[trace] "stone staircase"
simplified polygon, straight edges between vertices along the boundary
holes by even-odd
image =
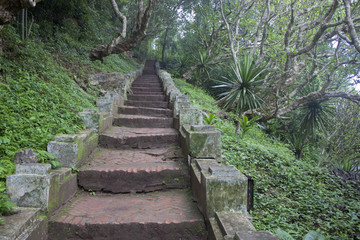
[[[189,187],[190,183],[188,167],[178,145],[179,137],[178,131],[173,128],[173,118],[160,81],[155,73],[154,62],[148,61],[145,66],[142,76],[135,80],[132,85],[131,90],[125,105],[119,108],[118,114],[114,119],[113,126],[99,136],[99,146],[88,163],[81,167],[78,177],[78,185],[85,190],[78,194],[53,217],[49,220],[49,239],[122,239],[126,240],[151,239],[171,240],[180,239],[207,239],[207,234],[204,219],[192,199]]]

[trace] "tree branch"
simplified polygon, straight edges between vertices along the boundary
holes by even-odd
[[[352,40],[352,42],[358,52],[360,52],[360,41],[358,37],[355,29],[353,20],[351,15],[351,11],[350,4],[351,4],[350,0],[343,0],[345,8],[346,17],[345,19],[347,26],[348,24],[350,36]]]

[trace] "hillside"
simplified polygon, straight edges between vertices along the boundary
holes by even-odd
[[[194,104],[208,113],[219,114],[214,120],[214,125],[222,134],[222,152],[226,163],[236,166],[241,172],[252,177],[255,182],[254,210],[250,212],[253,219],[253,223],[257,230],[268,230],[275,233],[278,228],[285,231],[296,239],[300,239],[310,231],[318,231],[328,239],[359,239],[360,225],[359,213],[360,209],[359,194],[355,189],[356,184],[345,183],[340,179],[330,174],[327,169],[318,167],[315,161],[298,159],[286,144],[277,139],[266,134],[259,127],[253,127],[243,138],[238,134],[234,134],[235,128],[230,116],[222,112],[216,105],[216,101],[201,89],[187,83],[180,79],[174,79],[176,85],[183,93],[187,93]]]
[[[22,149],[33,148],[41,162],[49,162],[51,157],[45,152],[47,144],[56,134],[70,134],[75,133],[84,128],[77,113],[85,108],[94,108],[96,99],[102,94],[98,88],[91,85],[88,81],[88,77],[92,74],[100,72],[116,72],[127,73],[137,68],[138,63],[124,55],[112,55],[103,63],[99,61],[91,62],[88,57],[88,51],[99,42],[99,35],[107,36],[106,31],[101,24],[97,23],[93,18],[89,18],[89,14],[100,14],[105,16],[100,19],[110,28],[114,25],[111,21],[111,7],[105,7],[95,11],[91,6],[72,6],[65,12],[59,12],[56,16],[47,14],[44,21],[45,12],[58,6],[48,6],[45,2],[31,12],[35,20],[29,37],[23,41],[20,37],[18,21],[3,27],[0,33],[3,41],[2,52],[0,56],[0,178],[0,215],[7,214],[11,205],[5,193],[5,178],[15,170],[13,162],[14,154]],[[81,14],[77,11],[81,8]]]

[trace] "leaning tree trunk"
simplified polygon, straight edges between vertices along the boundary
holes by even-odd
[[[143,0],[138,0],[138,13],[135,27],[131,34],[129,38],[125,39],[126,33],[124,33],[124,29],[126,29],[126,18],[119,10],[115,1],[116,0],[111,0],[112,5],[117,16],[123,24],[123,31],[118,37],[114,38],[111,42],[106,45],[100,45],[94,48],[90,52],[90,58],[92,61],[97,60],[103,61],[104,58],[112,54],[118,54],[127,51],[131,50],[139,42],[145,37],[146,33],[146,29],[148,25],[152,12],[155,6],[160,0],[149,0],[146,9],[144,9]]]

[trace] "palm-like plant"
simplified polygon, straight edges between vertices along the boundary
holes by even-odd
[[[219,102],[226,110],[234,110],[237,115],[241,117],[244,112],[248,110],[252,110],[261,107],[263,101],[260,95],[260,87],[263,83],[265,74],[264,73],[264,68],[256,66],[253,60],[250,56],[246,55],[242,59],[237,66],[233,67],[230,76],[224,77],[224,81],[217,81],[221,84],[213,87],[225,89],[223,93],[219,94],[220,99]]]
[[[329,121],[329,117],[332,116],[335,109],[330,102],[320,102],[315,100],[303,106],[299,109],[301,114],[301,128],[305,130],[305,135],[313,135],[315,129],[321,130],[326,134],[326,127]],[[307,85],[300,91],[300,95],[303,96],[307,95],[311,92],[315,92],[319,90],[321,84],[318,80]]]
[[[233,67],[232,72],[229,77],[223,77],[225,81],[219,81],[219,85],[215,86],[215,88],[222,88],[226,90],[218,96],[222,98],[219,101],[225,109],[229,109],[234,110],[238,115],[242,115],[244,111],[253,109],[257,108],[261,106],[262,100],[259,94],[259,88],[263,82],[262,73],[264,73],[264,69],[255,66],[255,64],[252,58],[246,55],[245,55],[242,61],[240,61],[238,67]]]

